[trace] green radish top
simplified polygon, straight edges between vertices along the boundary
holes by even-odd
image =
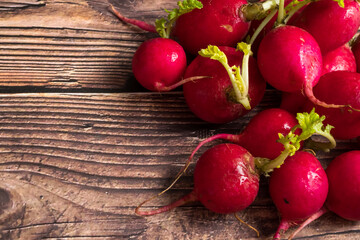
[[[288,156],[293,156],[295,152],[299,150],[301,146],[301,142],[306,140],[310,138],[314,134],[322,136],[329,140],[329,144],[322,150],[327,151],[336,147],[336,142],[330,132],[333,126],[329,125],[324,126],[323,121],[325,120],[325,116],[320,116],[315,112],[315,108],[309,113],[305,113],[307,112],[297,114],[298,125],[294,126],[291,130],[286,136],[279,134],[279,139],[278,141],[284,145],[284,150],[278,157],[273,160],[262,158],[257,159],[256,162],[257,167],[266,175],[274,169],[280,167]],[[299,127],[302,131],[300,135],[294,133]]]
[[[237,49],[244,52],[242,72],[240,66],[231,66],[228,64],[228,60],[225,53],[220,50],[217,46],[210,45],[205,49],[200,50],[199,53],[200,56],[210,58],[210,59],[219,61],[223,65],[227,72],[229,76],[234,90],[236,102],[237,102],[243,105],[245,109],[249,110],[251,109],[248,92],[249,92],[249,88],[248,59],[252,53],[248,44],[244,43],[239,43]]]
[[[183,0],[182,2],[180,1],[177,3],[178,7],[170,11],[165,9],[165,10],[168,14],[167,19],[163,18],[155,20],[155,26],[157,31],[162,38],[170,38],[171,31],[174,24],[179,17],[184,14],[190,12],[195,9],[200,9],[204,6],[203,5],[200,1],[194,0]]]

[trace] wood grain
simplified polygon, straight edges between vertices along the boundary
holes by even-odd
[[[233,215],[222,215],[209,212],[199,203],[193,202],[167,213],[149,217],[137,217],[133,211],[142,201],[158,193],[170,184],[194,148],[201,140],[218,133],[239,133],[256,113],[264,109],[279,106],[280,94],[273,90],[268,90],[260,106],[239,120],[223,125],[208,124],[196,118],[187,107],[180,91],[160,94],[150,93],[136,83],[131,71],[131,59],[138,46],[145,40],[157,36],[120,22],[108,9],[110,3],[125,15],[151,23],[157,18],[165,15],[164,9],[172,9],[177,5],[175,0],[45,0],[7,0],[0,3],[0,239],[32,240],[43,239],[198,239],[258,239],[253,231],[237,221]],[[268,179],[262,176],[260,191],[256,200],[249,208],[239,213],[239,217],[262,232],[260,239],[269,239],[276,229],[279,218],[267,191]],[[327,214],[310,225],[299,234],[299,239],[357,239],[360,232],[360,223],[343,220],[333,214]],[[160,198],[146,204],[145,209],[156,208],[177,199],[191,191],[193,186],[192,176],[195,162],[174,187]],[[356,140],[338,141],[337,148],[328,153],[316,153],[324,167],[336,156],[346,151],[360,148]],[[195,159],[209,147],[223,141],[215,141],[201,149],[196,155]]]
[[[141,86],[135,81],[131,73],[131,59],[136,49],[144,40],[155,36],[120,22],[109,10],[110,3],[122,11],[135,18],[144,14],[151,15],[151,19],[142,19],[149,22],[155,20],[154,16],[165,13],[162,9],[163,2],[157,1],[142,5],[140,1],[88,1],[80,0],[64,1],[48,0],[45,5],[43,1],[21,1],[0,3],[0,7],[8,5],[13,8],[7,11],[0,11],[0,18],[7,21],[0,21],[0,91],[5,92],[11,87],[11,91],[39,91],[56,91],[60,89],[65,89],[79,92],[90,91],[134,91],[143,90]],[[163,4],[169,7],[174,4]],[[27,8],[20,7],[25,4]]]
[[[9,239],[151,239],[155,237],[161,239],[255,239],[257,234],[238,222],[233,215],[222,215],[211,213],[198,203],[192,203],[165,214],[149,217],[139,217],[134,214],[135,207],[142,201],[156,194],[169,185],[176,173],[180,170],[191,151],[203,138],[221,132],[236,132],[244,126],[254,114],[262,109],[275,106],[278,93],[269,90],[262,104],[247,116],[232,123],[219,126],[205,123],[199,120],[188,110],[181,93],[177,92],[164,94],[139,93],[129,94],[61,94],[57,93],[0,95],[0,191],[1,211],[0,218],[2,238]],[[240,213],[241,218],[261,231],[263,239],[270,237],[276,229],[278,217],[267,192],[267,179],[263,178],[259,195],[251,207]],[[299,236],[326,239],[336,239],[356,236],[360,228],[358,223],[346,221],[329,214],[304,230]],[[160,198],[146,205],[145,209],[160,206],[178,198],[191,191],[193,163],[190,169],[171,191]],[[339,142],[338,148],[330,154],[319,153],[318,156],[325,165],[335,155],[351,149],[358,148],[355,141]],[[215,142],[200,150],[197,157],[208,147],[219,142]]]

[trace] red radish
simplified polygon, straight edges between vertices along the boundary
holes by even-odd
[[[181,16],[177,19],[173,33],[176,38],[186,51],[192,54],[196,54],[201,49],[205,48],[209,45],[226,46],[235,47],[237,43],[241,41],[246,35],[250,26],[250,22],[246,20],[243,14],[239,14],[240,8],[248,2],[245,0],[218,0],[206,1],[202,0],[203,8],[194,10]]]
[[[275,168],[279,167],[288,156],[294,153],[302,147],[303,141],[307,140],[314,134],[320,135],[328,139],[330,143],[323,143],[319,144],[310,139],[309,143],[313,146],[324,151],[328,151],[336,146],[335,140],[330,133],[332,126],[323,127],[324,116],[320,117],[313,109],[310,113],[298,113],[296,117],[284,110],[276,108],[272,108],[263,111],[254,116],[246,126],[242,133],[238,134],[218,134],[208,138],[199,143],[190,156],[185,166],[183,172],[187,168],[196,152],[204,145],[217,139],[223,139],[242,146],[246,148],[252,155],[256,157],[256,164],[259,169],[266,174],[270,172]]]
[[[264,158],[273,159],[280,155],[284,148],[283,144],[277,142],[280,134],[287,135],[298,123],[297,119],[293,115],[286,111],[278,108],[270,108],[260,112],[253,117],[240,134],[217,134],[202,141],[194,151],[192,155],[201,147],[205,144],[218,139],[226,140],[244,147],[254,156]],[[300,129],[298,129],[294,132],[299,135]]]
[[[190,2],[186,1],[178,3],[179,9],[175,9],[169,13],[168,20],[164,19],[160,19],[156,21],[156,26],[151,25],[141,21],[127,18],[122,15],[111,5],[112,12],[121,20],[127,23],[135,25],[146,31],[154,32],[158,32],[161,38],[150,39],[141,44],[134,55],[132,63],[132,70],[136,79],[142,86],[151,91],[155,91],[160,92],[169,91],[179,86],[185,82],[194,79],[181,80],[187,65],[187,61],[185,52],[181,45],[171,39],[169,39],[173,23],[180,15],[188,12],[195,8],[201,8],[202,4],[195,0]]]
[[[229,73],[220,62],[201,56],[197,56],[190,64],[187,68],[185,73],[184,78],[191,78],[197,76],[209,76],[209,78],[188,82],[183,85],[183,90],[184,96],[189,107],[196,116],[205,121],[212,123],[225,123],[236,119],[250,111],[250,109],[255,107],[261,100],[265,92],[266,84],[258,71],[255,59],[250,56],[249,71],[249,78],[248,89],[248,96],[243,96],[250,101],[247,108],[237,100]],[[229,66],[241,66],[243,56],[242,52],[238,51],[234,48],[223,46],[218,48],[226,55]]]
[[[351,49],[348,44],[346,44],[334,50],[328,52],[324,55],[323,56],[323,62],[322,75],[323,75],[329,72],[336,71],[347,71],[356,72],[357,67],[355,57]]]
[[[329,189],[327,198],[324,207],[312,215],[304,222],[299,227],[289,238],[290,240],[306,226],[327,212],[331,211],[343,218],[349,220],[356,221],[360,221],[360,204],[359,206],[360,198],[360,150],[353,150],[344,153],[334,158],[330,163],[326,169],[326,173],[328,178]]]
[[[281,217],[281,222],[273,239],[280,239],[280,235],[293,225],[303,221],[321,208],[325,202],[328,191],[328,180],[325,171],[316,157],[307,152],[300,151],[295,153],[295,155],[287,158],[282,166],[274,170],[270,177],[269,188],[271,197],[279,212]]]
[[[303,91],[309,100],[315,104],[330,108],[338,108],[353,107],[353,106],[330,104],[320,100],[314,96],[313,88],[317,83],[321,75],[322,67],[322,57],[320,49],[314,38],[307,32],[300,28],[292,26],[283,25],[274,29],[266,35],[260,44],[257,57],[259,69],[265,80],[276,89],[285,92],[294,92]]]
[[[329,193],[327,198],[326,205],[329,210],[346,219],[356,221],[360,221],[360,204],[359,206],[360,198],[360,150],[354,150],[342,154],[333,159],[328,166],[326,170],[327,175],[329,180]]]
[[[260,43],[258,54],[258,65],[260,71],[267,82],[278,90],[286,92],[294,92],[302,90],[309,92],[316,84],[321,74],[322,62],[322,56],[318,45],[313,37],[308,33],[302,29],[292,26],[280,26],[269,32]]]
[[[339,48],[329,52],[323,56],[323,62],[322,75],[329,72],[336,71],[347,71],[356,72],[356,64],[354,55],[351,50],[347,43]],[[294,114],[308,110],[304,108],[308,100],[301,91],[296,92],[291,92],[293,93],[283,92],[282,96],[280,108],[284,109]]]
[[[354,39],[356,40],[352,43],[351,48],[355,58],[357,67],[357,72],[360,73],[360,39],[359,35]]]
[[[142,211],[138,208],[143,205],[141,205],[136,209],[136,213],[140,215],[153,215],[167,211],[191,201],[200,201],[205,207],[214,212],[223,214],[239,212],[249,206],[254,200],[257,195],[259,188],[259,174],[255,167],[253,156],[247,150],[240,146],[235,144],[228,143],[226,144],[220,144],[213,147],[204,152],[197,162],[194,172],[194,187],[193,191],[179,200],[173,203],[155,210],[147,211]]]
[[[343,3],[344,6],[340,6],[342,1],[326,0],[321,0],[310,3],[301,13],[293,24],[304,29],[314,36],[320,47],[323,54],[339,47],[351,40],[351,39],[357,31],[360,25],[360,10],[359,5],[356,0],[344,0]]]
[[[175,40],[164,38],[153,38],[142,43],[133,56],[132,65],[132,70],[136,79],[142,86],[151,91],[166,91],[172,89],[167,89],[181,80],[187,66],[186,54],[181,46]]]
[[[285,110],[295,115],[300,112],[304,112],[305,111],[304,106],[308,100],[305,95],[301,92],[299,91],[297,92],[290,93],[288,92],[283,92],[281,98],[280,108]]]
[[[320,100],[334,104],[351,105],[353,108],[360,109],[360,73],[349,72],[345,71],[337,71],[328,73],[322,76],[316,87],[314,89],[314,95]],[[333,136],[337,139],[351,139],[360,136],[360,112],[343,109],[323,108],[325,107],[315,106],[308,102],[305,107],[305,110],[315,107],[317,113],[326,116],[325,122],[335,127],[332,132]]]

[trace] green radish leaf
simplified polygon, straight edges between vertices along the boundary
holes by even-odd
[[[252,55],[251,46],[251,45],[244,42],[241,42],[237,44],[237,50],[243,51],[242,52],[246,55]]]
[[[337,2],[340,7],[343,8],[345,7],[344,0],[335,0],[333,1]]]
[[[285,137],[283,134],[279,134],[278,142],[284,144],[284,149],[280,155],[275,159],[270,161],[264,165],[260,167],[265,174],[267,174],[275,169],[280,167],[288,156],[292,156],[300,149],[302,141],[309,139],[312,135],[317,134],[323,136],[329,140],[330,144],[329,149],[335,148],[336,144],[335,140],[330,133],[331,129],[333,129],[333,126],[329,125],[324,126],[323,121],[325,120],[325,116],[319,116],[315,111],[314,107],[310,113],[305,113],[307,112],[297,114],[298,125],[294,126],[289,133]],[[299,127],[302,131],[300,135],[294,133]]]
[[[158,19],[155,22],[156,29],[160,36],[164,38],[169,38],[173,25],[180,16],[186,13],[190,12],[195,9],[199,9],[203,8],[203,4],[200,1],[196,0],[184,0],[181,2],[180,0],[177,4],[178,6],[179,7],[172,10],[166,10],[164,11],[168,13],[167,19],[164,18]]]
[[[218,61],[223,65],[227,72],[231,81],[234,91],[236,99],[236,103],[237,102],[241,104],[247,109],[251,109],[250,102],[249,102],[247,86],[241,74],[241,70],[239,66],[229,66],[227,57],[225,53],[220,50],[217,46],[213,45],[208,45],[207,49],[202,49],[198,52],[200,56],[210,58],[210,59]]]

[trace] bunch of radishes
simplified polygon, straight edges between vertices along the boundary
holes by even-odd
[[[273,239],[280,239],[280,234],[294,224],[301,224],[298,230],[329,210],[347,219],[360,221],[360,151],[351,151],[335,158],[325,171],[309,147],[329,151],[336,146],[335,139],[352,139],[360,136],[360,41],[355,38],[360,25],[360,6],[356,0],[267,0],[250,4],[244,0],[185,0],[178,3],[178,8],[168,11],[168,17],[157,20],[155,25],[124,17],[112,7],[113,12],[122,20],[150,32],[158,32],[160,37],[145,41],[135,53],[132,64],[135,78],[148,90],[157,92],[170,91],[181,85],[186,102],[193,113],[204,121],[221,124],[235,120],[253,109],[261,101],[267,84],[284,93],[280,107],[263,110],[252,119],[241,134],[219,134],[204,140],[191,154],[185,166],[176,177],[174,182],[158,196],[170,189],[188,167],[194,155],[204,144],[217,139],[222,139],[232,142],[216,145],[205,152],[197,162],[194,174],[194,190],[176,202],[158,209],[147,211],[139,210],[148,200],[142,203],[135,211],[140,215],[151,215],[166,211],[190,201],[198,200],[210,210],[219,213],[235,213],[247,207],[254,201],[259,189],[260,173],[270,177],[269,188],[271,197],[281,216],[281,222]],[[328,138],[328,142],[316,142],[310,137],[315,134]]]

